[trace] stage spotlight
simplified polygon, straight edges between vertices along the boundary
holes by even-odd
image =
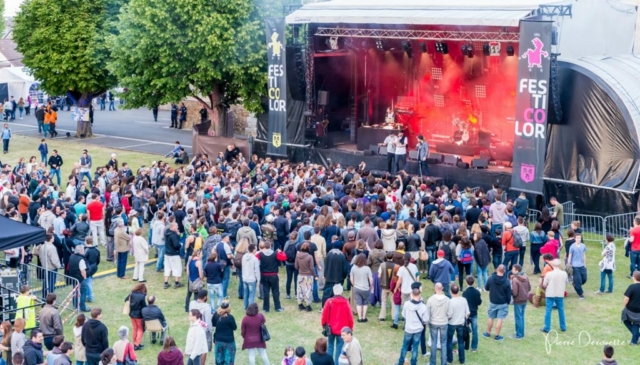
[[[515,52],[514,47],[512,45],[508,45],[506,48],[507,57],[508,56],[514,56]]]
[[[448,54],[448,46],[446,43],[442,42],[436,42],[435,47],[436,45],[436,52],[444,54]]]
[[[462,54],[466,56],[467,54],[467,45],[462,45],[461,50]]]
[[[406,53],[408,57],[408,58],[412,58],[412,46],[410,41],[408,40],[404,40],[406,41],[402,41],[402,48]]]
[[[483,54],[486,56],[490,56],[491,52],[490,46],[489,43],[484,43],[482,49],[483,47]]]
[[[474,49],[472,44],[468,44],[470,45],[467,45],[467,54],[466,54],[468,58],[473,58],[474,54]]]
[[[376,42],[376,48],[379,50],[383,50],[383,43],[382,39],[377,39]]]
[[[428,53],[427,44],[424,42],[420,42],[419,45],[420,49],[422,53]]]

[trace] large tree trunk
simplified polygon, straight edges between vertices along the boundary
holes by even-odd
[[[220,122],[221,120],[221,112],[223,108],[221,104],[222,97],[220,88],[218,84],[215,84],[213,90],[211,93],[207,95],[208,101],[209,102],[205,102],[205,100],[199,96],[195,95],[193,97],[201,103],[207,111],[209,118],[212,122],[212,130],[214,131],[214,135],[218,135],[222,134]]]

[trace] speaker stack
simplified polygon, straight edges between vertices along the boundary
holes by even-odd
[[[430,153],[427,159],[427,163],[430,164],[441,164],[443,161],[443,155],[439,153]]]
[[[487,169],[489,164],[489,163],[488,159],[482,158],[474,158],[472,161],[471,166],[472,168],[477,169]]]

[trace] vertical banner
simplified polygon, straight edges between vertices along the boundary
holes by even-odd
[[[518,53],[518,73],[516,101],[515,133],[511,189],[539,194],[543,192],[543,174],[545,159],[546,145],[547,110],[549,92],[552,22],[546,21],[522,20],[520,28],[520,40]]]
[[[268,88],[269,110],[268,138],[267,155],[286,156],[287,152],[286,144],[287,140],[286,129],[287,120],[286,95],[286,69],[285,65],[286,55],[285,24],[284,18],[277,19],[266,19],[266,33],[268,65]]]

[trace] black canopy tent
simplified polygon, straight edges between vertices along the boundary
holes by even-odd
[[[46,235],[45,230],[39,227],[35,227],[24,223],[15,221],[2,216],[0,216],[0,251],[29,245],[44,242]]]

